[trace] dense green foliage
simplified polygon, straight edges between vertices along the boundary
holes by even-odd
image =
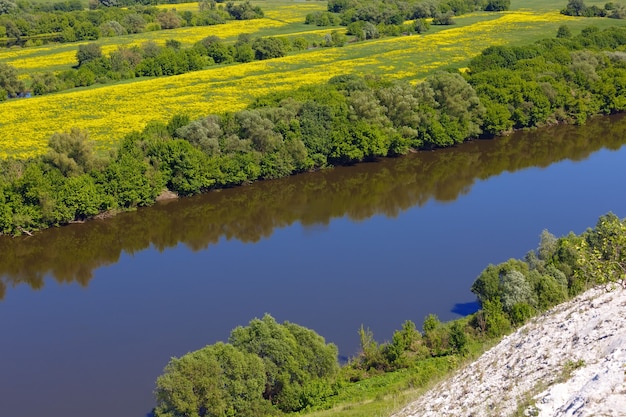
[[[541,234],[539,247],[527,254],[524,260],[510,260],[498,265],[489,265],[477,278],[472,287],[480,302],[481,309],[470,316],[443,324],[432,314],[425,318],[420,332],[412,321],[407,321],[394,333],[390,342],[377,344],[371,331],[360,327],[361,352],[338,371],[336,346],[325,344],[324,339],[313,331],[291,323],[278,324],[270,315],[252,320],[247,327],[238,327],[232,331],[228,344],[218,343],[171,361],[157,381],[157,416],[225,416],[238,415],[271,416],[299,411],[330,408],[353,396],[355,390],[370,390],[383,373],[410,374],[408,387],[423,387],[430,380],[458,366],[470,351],[475,351],[477,346],[491,343],[532,317],[595,285],[610,282],[625,282],[626,262],[626,219],[621,220],[611,213],[599,218],[595,228],[587,230],[579,236],[573,234],[558,238],[545,231]]]
[[[613,29],[602,31],[589,27],[580,36],[547,39],[526,47],[491,47],[470,62],[469,69],[464,75],[446,72],[435,73],[420,84],[395,83],[372,77],[336,76],[326,85],[312,86],[259,99],[249,109],[230,114],[209,116],[189,122],[184,116],[174,116],[169,124],[151,123],[143,131],[128,135],[104,162],[88,151],[78,159],[93,161],[87,164],[76,159],[74,139],[88,143],[88,134],[77,131],[57,135],[51,143],[52,155],[32,161],[3,161],[0,167],[0,187],[5,197],[0,203],[0,226],[3,234],[13,234],[90,217],[100,212],[151,204],[164,188],[184,196],[216,188],[233,186],[261,179],[271,179],[337,164],[350,164],[378,157],[404,154],[411,149],[429,149],[453,145],[480,135],[495,135],[508,130],[566,122],[583,123],[590,115],[614,113],[626,109],[626,60],[621,50],[626,44],[626,29]],[[98,48],[90,48],[88,43],[81,50],[81,70],[100,60]],[[174,46],[154,49],[156,58],[140,61],[147,72],[161,55],[177,56]],[[197,45],[219,57],[222,50],[217,39],[208,39]],[[266,54],[274,53],[276,45],[265,43],[256,50]]]
[[[510,6],[510,0],[415,0],[393,1],[371,0],[364,1],[348,0],[329,0],[327,12],[317,12],[307,15],[305,23],[320,26],[342,25],[347,27],[347,33],[354,36],[360,40],[377,38],[384,35],[396,36],[402,34],[422,33],[429,28],[424,23],[424,19],[431,18],[434,25],[449,25],[454,24],[453,17],[479,10],[494,11],[508,10]],[[416,25],[407,23],[407,21],[416,21]]]
[[[601,8],[595,5],[590,6],[586,6],[582,0],[569,0],[567,6],[560,13],[571,16],[598,17],[608,17],[618,19],[622,19],[626,18],[626,5],[620,3],[610,2],[605,4],[604,8]]]
[[[48,230],[32,237],[12,238],[0,236],[0,299],[3,287],[13,288],[25,285],[37,290],[45,285],[44,277],[53,277],[60,283],[74,282],[87,286],[96,268],[118,261],[122,253],[134,253],[152,247],[162,250],[184,245],[195,250],[211,246],[226,238],[252,243],[271,235],[276,229],[298,223],[307,226],[325,224],[335,218],[346,217],[358,222],[375,215],[396,216],[401,211],[433,201],[449,202],[468,192],[478,179],[485,180],[504,173],[545,166],[564,160],[582,161],[600,149],[618,149],[626,144],[626,114],[615,117],[597,118],[583,126],[560,126],[554,129],[543,129],[517,134],[458,148],[451,152],[426,152],[381,163],[361,165],[348,170],[325,170],[314,175],[298,175],[283,181],[262,181],[250,187],[241,187],[234,192],[213,192],[203,198],[204,204],[197,204],[190,201],[175,205],[161,204],[130,214],[110,217],[106,222],[93,222],[87,226]]]
[[[508,10],[511,1],[505,0],[492,0],[488,1],[478,0],[409,0],[388,2],[379,0],[358,1],[354,0],[329,0],[328,5],[328,11],[339,15],[340,22],[344,25],[358,21],[368,22],[376,25],[380,24],[389,25],[399,25],[408,20],[424,18],[438,18],[448,13],[452,16],[456,16],[479,10],[495,11]],[[335,18],[327,17],[332,22]]]
[[[512,128],[520,128],[567,122],[582,123],[593,114],[608,114],[625,110],[626,103],[624,92],[626,67],[621,50],[626,40],[626,32],[621,29],[601,31],[594,27],[588,27],[577,37],[568,37],[566,27],[559,30],[560,37],[540,41],[525,47],[489,47],[469,63],[468,81],[475,88],[486,111],[482,126],[484,133],[494,135]]]
[[[23,38],[34,38],[45,39],[57,42],[71,42],[85,40],[95,40],[100,38],[165,29],[172,29],[184,26],[204,26],[224,23],[228,20],[243,20],[263,17],[263,11],[257,6],[253,6],[247,1],[236,4],[229,2],[225,6],[206,1],[199,3],[198,12],[187,11],[179,12],[161,9],[151,6],[152,2],[128,4],[118,4],[118,1],[91,4],[91,10],[84,10],[81,2],[76,0],[48,4],[36,2],[21,1],[14,3],[9,0],[3,0],[0,4],[0,33],[19,42]]]
[[[154,412],[156,417],[229,416],[246,416],[255,417],[297,411],[310,407],[335,391],[329,383],[338,371],[337,350],[335,345],[325,343],[324,339],[312,330],[287,322],[279,325],[272,316],[266,314],[262,319],[254,319],[245,327],[238,327],[231,332],[229,344],[219,343],[171,360],[158,380],[156,393],[158,405]]]
[[[558,239],[546,231],[542,233],[538,249],[527,254],[524,260],[516,260],[512,259],[498,265],[490,265],[481,273],[472,286],[472,292],[476,294],[483,308],[476,314],[474,323],[482,331],[495,336],[506,333],[513,326],[519,326],[532,316],[568,299],[595,285],[610,282],[626,282],[626,253],[623,249],[626,242],[626,220],[621,220],[611,213],[600,218],[594,229],[589,229],[580,235],[571,234]]]

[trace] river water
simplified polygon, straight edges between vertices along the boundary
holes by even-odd
[[[626,117],[599,117],[582,127],[560,126],[489,140],[478,140],[456,147],[296,176],[169,202],[114,217],[41,232],[32,237],[0,238],[0,416],[93,417],[145,417],[154,405],[153,383],[171,356],[178,356],[227,337],[231,329],[265,313],[312,328],[339,347],[343,359],[357,353],[359,326],[370,327],[379,341],[388,340],[405,319],[413,320],[419,327],[428,312],[446,321],[475,310],[475,299],[468,289],[485,265],[521,256],[536,246],[543,228],[557,235],[592,227],[599,216],[610,211],[626,217],[625,169]]]

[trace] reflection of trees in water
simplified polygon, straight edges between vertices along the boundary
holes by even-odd
[[[26,281],[34,290],[43,287],[43,277],[50,274],[59,282],[76,282],[87,286],[95,268],[117,262],[122,251],[133,253],[152,246],[161,251],[182,242],[193,250],[201,250],[223,238],[254,242],[271,235],[274,229],[298,222],[306,226],[325,225],[333,218],[346,216],[358,222],[380,213],[393,218],[404,210],[416,205],[421,206],[430,200],[452,201],[470,190],[475,181],[530,167],[544,167],[565,159],[582,160],[601,148],[618,149],[626,142],[626,116],[594,119],[583,127],[561,126],[530,132],[519,132],[511,136],[488,141],[474,141],[452,149],[445,149],[319,172],[255,184],[194,197],[118,215],[112,218],[47,230],[30,237],[0,238],[0,299],[4,296],[7,288]]]

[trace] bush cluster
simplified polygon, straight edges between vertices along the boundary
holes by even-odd
[[[267,313],[262,319],[254,319],[245,327],[237,327],[231,332],[228,344],[218,343],[171,360],[157,381],[157,406],[154,412],[156,417],[229,416],[255,417],[274,415],[285,412],[296,412],[314,405],[328,396],[337,394],[331,383],[339,368],[336,345],[326,344],[323,338],[311,330],[289,322],[279,324]]]
[[[626,18],[626,5],[620,3],[610,2],[606,3],[603,9],[595,5],[589,6],[584,4],[583,0],[569,0],[567,5],[561,12],[562,14],[572,16],[595,17],[606,17],[618,19],[622,19]]]

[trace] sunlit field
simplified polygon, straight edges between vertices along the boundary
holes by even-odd
[[[100,85],[32,98],[10,100],[0,104],[3,117],[0,121],[0,157],[29,157],[45,152],[47,141],[52,133],[78,127],[88,130],[102,152],[131,131],[141,129],[151,120],[168,121],[175,113],[187,113],[192,119],[211,113],[222,113],[243,109],[256,98],[272,92],[289,90],[305,85],[322,83],[339,74],[374,74],[395,79],[416,82],[439,69],[464,67],[471,58],[488,46],[507,44],[524,44],[533,40],[554,35],[561,24],[567,23],[575,33],[592,20],[562,16],[557,9],[536,11],[515,7],[513,11],[498,13],[478,13],[456,18],[457,25],[433,27],[424,35],[402,36],[349,44],[343,47],[321,48],[292,53],[285,57],[271,60],[212,67],[206,70],[175,76],[150,79],[135,79],[113,85]],[[139,36],[103,39],[102,45],[105,53],[117,48],[115,44],[137,44],[149,39],[163,42],[167,39],[180,39],[189,44],[211,34],[234,39],[238,34],[267,32],[287,36],[289,32],[277,31],[273,24],[287,27],[313,10],[325,10],[325,3],[317,2],[296,3],[285,2],[259,3],[269,18],[200,28],[182,28],[177,30],[153,32]],[[77,44],[65,44],[1,51],[0,59],[25,71],[39,72],[74,63]],[[321,28],[296,23],[297,29],[318,33],[320,38],[329,31],[343,28]],[[610,19],[594,19],[590,22],[601,27],[624,23]],[[513,0],[513,6],[524,2]],[[172,5],[180,9],[188,5]]]

